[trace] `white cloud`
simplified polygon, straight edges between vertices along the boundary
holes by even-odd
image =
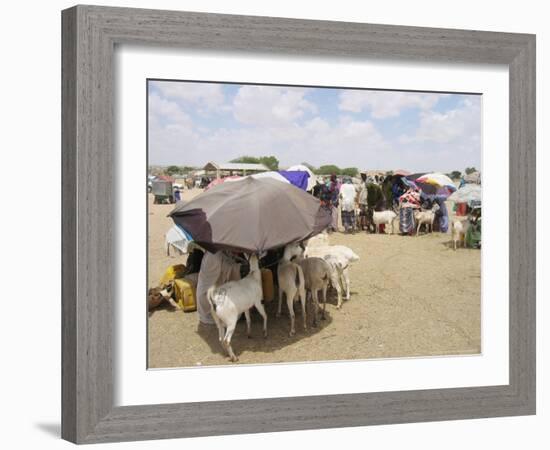
[[[369,109],[373,117],[381,119],[395,117],[399,116],[403,110],[411,108],[418,108],[422,110],[427,110],[434,106],[442,96],[448,95],[446,94],[428,94],[405,92],[376,91],[354,90],[346,90],[341,93],[339,97],[339,110],[357,113]]]
[[[149,120],[190,125],[191,123],[191,119],[176,102],[164,99],[155,93],[150,93],[148,98],[149,102]]]
[[[308,113],[316,113],[316,105],[304,98],[307,92],[305,89],[267,86],[242,86],[235,97],[233,103],[233,114],[236,120],[244,124],[270,127],[274,127],[293,122],[303,117]]]
[[[201,83],[189,83],[162,81],[155,81],[151,84],[161,92],[163,97],[181,101],[199,108],[199,110],[204,111],[220,110],[224,108],[225,98],[221,84]]]
[[[379,116],[398,114],[405,108],[418,108],[419,123],[411,122],[406,124],[415,126],[410,132],[391,133],[387,130],[405,130],[410,128],[393,128],[391,120],[383,136],[375,122],[358,118],[353,113],[360,103],[352,96],[359,91],[344,91],[339,95],[341,114],[336,118],[318,114],[316,105],[307,97],[308,89],[258,86],[241,86],[231,103],[224,103],[219,107],[229,109],[234,117],[226,116],[221,120],[188,115],[192,111],[200,111],[203,95],[187,96],[188,109],[181,96],[162,97],[156,90],[149,95],[149,159],[151,164],[204,165],[208,160],[225,161],[244,155],[276,155],[282,167],[307,161],[317,166],[325,164],[336,164],[342,167],[354,166],[359,168],[390,169],[401,167],[414,171],[463,169],[466,165],[478,165],[480,160],[481,124],[480,98],[464,99],[457,107],[443,113],[432,110],[439,95],[384,92],[373,92],[384,95],[369,98],[368,107]],[[345,100],[347,110],[341,108]],[[361,105],[367,105],[363,97]]]
[[[409,142],[433,142],[441,144],[449,143],[454,141],[469,142],[473,140],[479,141],[481,128],[481,115],[479,98],[475,100],[465,100],[455,109],[444,112],[430,111],[421,112],[421,117],[420,124],[414,135],[410,136],[401,136],[400,141],[404,143]]]

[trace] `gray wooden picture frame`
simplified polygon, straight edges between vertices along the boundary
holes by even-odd
[[[78,6],[62,11],[62,438],[77,443],[88,443],[280,431],[535,414],[535,35],[242,16],[88,6]],[[141,44],[202,50],[262,52],[268,55],[305,55],[338,58],[377,58],[418,61],[505,64],[509,69],[510,270],[509,287],[509,385],[495,386],[209,402],[114,407],[113,399],[113,329],[115,270],[113,256],[114,158],[114,101],[113,54],[116,44]]]

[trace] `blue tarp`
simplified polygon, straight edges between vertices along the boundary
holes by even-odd
[[[287,179],[290,183],[306,192],[308,183],[309,173],[305,171],[279,171],[277,172]]]

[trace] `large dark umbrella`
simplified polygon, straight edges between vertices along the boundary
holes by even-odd
[[[269,178],[257,179],[248,176],[242,180],[218,185],[203,193],[188,202],[178,204],[169,215],[175,223],[185,229],[193,238],[195,242],[210,251],[226,249],[248,252],[260,252],[280,247],[292,242],[304,240],[324,230],[331,222],[330,211],[321,207],[318,200],[304,191],[292,185]]]

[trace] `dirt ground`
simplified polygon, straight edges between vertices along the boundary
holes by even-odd
[[[455,252],[450,245],[450,233],[421,234],[417,237],[362,233],[352,235],[333,233],[330,238],[331,244],[349,245],[361,258],[351,268],[351,299],[344,302],[341,310],[336,310],[336,296],[333,290],[329,291],[326,319],[316,328],[312,327],[309,315],[307,332],[303,330],[300,305],[295,303],[296,319],[296,335],[289,338],[289,316],[283,301],[283,316],[275,318],[276,300],[265,305],[268,316],[268,339],[262,338],[262,318],[253,308],[252,317],[252,339],[247,339],[245,319],[239,321],[231,343],[241,364],[425,356],[459,354],[475,354],[481,351],[480,328],[481,256],[479,250],[461,248]],[[150,368],[160,368],[230,364],[219,343],[217,328],[199,325],[197,313],[187,313],[167,307],[148,314],[148,362]],[[149,201],[149,250],[148,285],[154,287],[168,266],[185,261],[184,257],[165,256],[164,235],[173,223],[167,216],[174,205],[153,205],[151,194]],[[201,192],[194,189],[182,191],[184,201]]]

